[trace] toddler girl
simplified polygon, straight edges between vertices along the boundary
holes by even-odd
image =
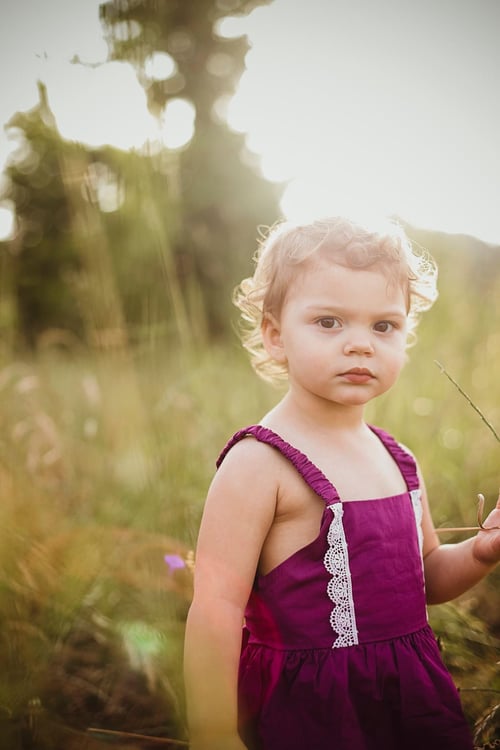
[[[436,296],[436,267],[429,257],[414,252],[402,229],[390,223],[383,231],[372,231],[342,218],[330,218],[302,226],[281,223],[260,246],[253,277],[242,282],[234,297],[245,322],[244,342],[260,375],[272,379],[287,377],[287,393],[259,423],[238,431],[224,448],[207,498],[197,546],[194,595],[186,630],[185,677],[192,750],[452,750],[471,750],[472,740],[452,679],[445,668],[427,620],[426,604],[451,600],[479,581],[500,559],[500,530],[483,531],[459,544],[440,545],[431,518],[422,478],[413,455],[383,430],[365,423],[364,406],[393,386],[405,362],[407,342],[420,312],[430,307]],[[500,499],[484,525],[500,525]]]

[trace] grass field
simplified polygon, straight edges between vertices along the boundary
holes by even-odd
[[[147,336],[132,349],[93,350],[64,343],[55,334],[34,354],[22,355],[3,350],[0,360],[0,458],[0,723],[18,736],[24,726],[38,727],[36,748],[60,747],[52,738],[65,735],[61,747],[105,747],[97,734],[78,744],[89,726],[183,738],[181,656],[184,620],[191,595],[193,551],[204,498],[218,451],[235,429],[258,420],[280,394],[256,379],[236,340],[192,349]],[[409,361],[395,390],[369,407],[369,420],[391,431],[417,454],[426,478],[436,526],[475,525],[476,495],[482,491],[490,509],[498,494],[500,445],[485,423],[434,362],[439,360],[496,427],[500,429],[500,333],[498,303],[500,280],[497,272],[471,282],[471,269],[448,261],[438,303],[422,322],[417,345],[409,351]],[[442,644],[444,657],[461,689],[467,715],[476,729],[478,746],[500,738],[500,601],[498,572],[454,603],[431,608],[429,615]],[[453,541],[465,535],[446,534],[442,541]]]

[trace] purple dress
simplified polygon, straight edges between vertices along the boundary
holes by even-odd
[[[239,711],[240,733],[246,745],[254,750],[472,750],[473,744],[454,684],[441,659],[437,644],[427,619],[421,547],[421,500],[415,461],[388,433],[371,427],[397,463],[408,487],[406,493],[380,499],[342,502],[334,486],[308,458],[269,429],[255,425],[237,432],[218,458],[218,466],[232,446],[248,435],[279,450],[325,503],[318,537],[265,575],[257,575],[246,610],[239,678]]]

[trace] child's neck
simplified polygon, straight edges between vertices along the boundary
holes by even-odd
[[[273,410],[267,414],[262,423],[278,432],[294,432],[298,431],[330,434],[333,432],[338,433],[355,433],[366,430],[366,424],[364,418],[364,406],[345,406],[328,402],[317,402],[311,407],[311,403],[306,404],[289,391]]]

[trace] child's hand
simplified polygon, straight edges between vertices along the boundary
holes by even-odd
[[[496,505],[487,517],[483,524],[485,529],[478,532],[474,542],[473,551],[475,559],[484,564],[489,565],[494,565],[500,561],[500,493]]]

